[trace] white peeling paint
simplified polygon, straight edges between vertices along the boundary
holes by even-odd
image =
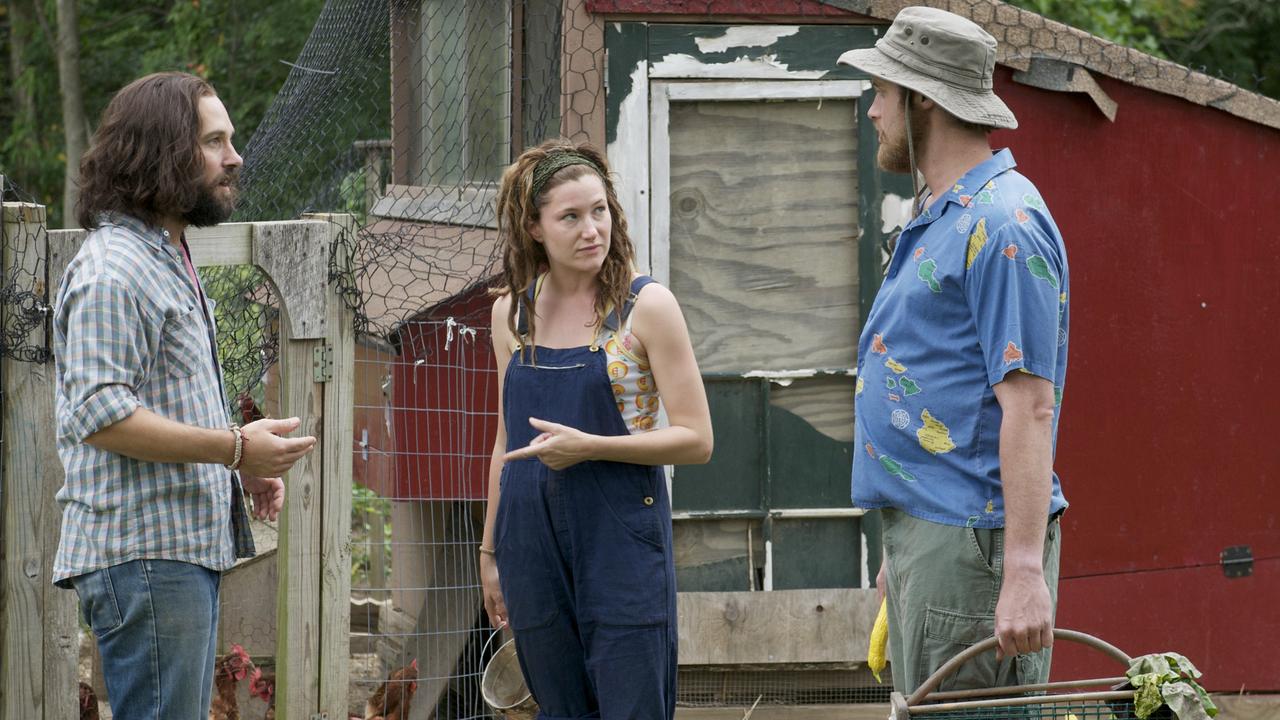
[[[770,540],[765,542],[765,562],[763,584],[763,591],[773,591],[773,552],[772,541]]]
[[[861,582],[860,586],[864,589],[870,588],[871,584],[867,537],[865,532],[860,532],[861,553],[862,563]]]
[[[797,34],[800,26],[737,26],[728,28],[724,34],[715,38],[696,38],[695,42],[702,53],[716,53],[723,52],[731,48],[762,47],[767,47],[781,38]]]
[[[648,274],[650,270],[650,257],[649,206],[647,193],[649,188],[649,121],[648,117],[649,101],[648,64],[641,59],[631,71],[631,92],[620,102],[615,140],[606,150],[611,169],[622,181],[618,186],[618,199],[625,215],[630,221],[630,236],[635,246],[636,260],[641,272]]]
[[[896,229],[905,227],[911,220],[912,204],[911,198],[906,198],[892,193],[888,193],[883,197],[881,207],[882,233],[887,234]]]
[[[687,54],[667,54],[662,60],[654,63],[651,77],[677,78],[729,78],[752,79],[821,79],[827,74],[827,70],[790,70],[786,64],[778,61],[775,55],[767,55],[757,58],[740,57],[728,63],[704,63],[699,59]]]
[[[792,380],[799,378],[811,378],[820,375],[856,377],[856,369],[796,369],[794,370],[754,370],[743,373],[742,378],[765,378],[784,386],[789,385]]]

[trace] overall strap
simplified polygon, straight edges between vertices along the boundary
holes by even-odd
[[[628,324],[628,320],[636,302],[639,292],[647,285],[656,281],[651,277],[644,274],[635,278],[631,284],[628,296],[620,312],[610,312],[605,318],[603,330],[611,333],[615,333]]]
[[[517,340],[523,345],[529,333],[529,325],[526,313],[533,307],[536,296],[546,275],[539,275],[525,292],[518,296],[517,318],[516,320]]]

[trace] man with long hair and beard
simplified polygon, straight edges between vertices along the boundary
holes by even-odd
[[[67,478],[56,496],[63,509],[60,543],[54,564],[54,584],[76,589],[84,619],[97,637],[112,714],[122,720],[157,717],[190,720],[208,717],[214,664],[220,573],[254,551],[244,496],[251,496],[255,517],[274,520],[284,504],[281,476],[316,444],[314,437],[285,438],[300,421],[263,419],[240,428],[230,423],[218,361],[212,307],[193,265],[184,235],[187,226],[210,226],[226,220],[234,210],[241,159],[232,145],[233,126],[223,105],[208,82],[186,73],[159,73],[140,78],[119,91],[110,102],[80,167],[79,223],[91,231],[62,278],[54,309],[57,444]]]
[[[858,507],[882,509],[885,556],[876,585],[885,593],[889,654],[895,688],[908,695],[944,662],[968,645],[995,635],[999,650],[976,659],[945,682],[942,690],[1038,683],[1048,678],[1060,554],[1060,515],[1067,505],[1052,463],[1067,362],[1068,266],[1062,236],[1034,185],[1017,171],[1010,150],[991,151],[989,132],[1018,127],[1012,111],[992,92],[997,41],[973,22],[939,9],[904,8],[875,47],[848,51],[838,60],[870,74],[876,96],[867,114],[879,136],[878,164],[889,172],[910,173],[916,187],[912,218],[898,238],[880,291],[862,329],[858,355],[852,500]]]

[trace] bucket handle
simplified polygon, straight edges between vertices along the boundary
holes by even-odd
[[[479,655],[482,659],[495,638],[498,637],[502,630],[506,628],[508,623],[504,620],[493,630],[483,646]]]
[[[906,701],[906,705],[910,707],[917,706],[949,676],[958,670],[964,663],[981,654],[993,650],[998,644],[997,638],[993,636],[981,641],[953,657],[935,671]],[[1127,668],[1132,660],[1127,654],[1103,640],[1082,632],[1054,627],[1053,634],[1055,639],[1067,640],[1088,646],[1109,656]]]

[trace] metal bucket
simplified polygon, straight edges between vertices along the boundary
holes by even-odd
[[[481,679],[481,694],[487,705],[494,711],[509,720],[535,720],[538,713],[538,706],[526,686],[518,661],[514,639],[503,644],[495,653],[486,666]]]

